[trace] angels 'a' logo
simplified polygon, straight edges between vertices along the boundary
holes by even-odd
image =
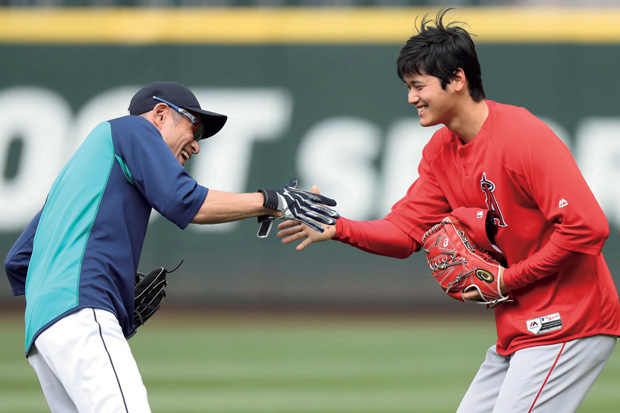
[[[502,227],[506,227],[507,225],[505,221],[502,213],[494,194],[495,184],[491,181],[486,178],[486,173],[483,172],[482,177],[480,182],[482,191],[484,192],[486,197],[485,202],[490,215],[496,225]]]

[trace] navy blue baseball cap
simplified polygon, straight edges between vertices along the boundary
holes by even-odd
[[[187,88],[179,83],[171,82],[154,82],[140,89],[133,97],[128,108],[130,115],[140,115],[150,111],[160,102],[153,97],[160,98],[188,111],[192,113],[200,116],[202,125],[204,126],[203,138],[207,138],[212,136],[219,132],[227,121],[227,116],[222,114],[203,110],[194,94]]]

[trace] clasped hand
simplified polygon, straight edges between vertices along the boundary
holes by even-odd
[[[339,216],[338,212],[328,207],[337,205],[336,201],[330,198],[319,194],[318,191],[312,192],[296,189],[297,183],[297,179],[293,178],[290,183],[281,187],[276,190],[268,189],[260,189],[264,196],[264,206],[281,212],[282,216],[278,217],[267,215],[259,216],[258,221],[260,225],[257,235],[260,239],[268,236],[273,222],[277,219],[285,219],[303,223],[314,231],[321,233],[325,230],[323,225],[335,225],[336,220]]]

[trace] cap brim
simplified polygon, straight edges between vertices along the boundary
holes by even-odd
[[[227,116],[225,115],[196,108],[186,107],[186,109],[193,113],[200,114],[202,124],[204,128],[203,136],[202,140],[208,138],[218,133],[222,129],[225,124],[227,120]]]

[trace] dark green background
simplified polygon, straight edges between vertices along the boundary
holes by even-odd
[[[195,86],[232,88],[277,87],[289,90],[295,100],[291,127],[281,142],[255,144],[247,192],[262,186],[278,186],[296,173],[295,154],[300,139],[311,127],[329,116],[352,116],[367,119],[385,130],[396,118],[417,117],[406,101],[406,90],[396,75],[395,60],[401,45],[353,45],[315,46],[293,45],[249,46],[39,46],[1,45],[0,89],[18,85],[34,85],[52,89],[65,97],[76,111],[93,96],[110,88],[167,79]],[[254,220],[245,221],[231,234],[200,234],[179,229],[160,219],[150,227],[140,266],[141,271],[160,265],[174,267],[182,258],[185,263],[172,277],[169,300],[184,304],[302,306],[380,306],[386,308],[407,308],[419,305],[455,306],[459,304],[444,297],[430,278],[422,255],[417,254],[404,261],[367,254],[337,242],[318,244],[302,252],[280,245],[274,234],[266,241],[255,238],[257,226]],[[617,71],[620,66],[620,45],[480,44],[478,49],[488,99],[526,107],[536,115],[557,121],[572,135],[581,119],[593,116],[618,116],[616,98],[620,93]],[[613,273],[620,281],[619,232],[611,222],[612,235],[603,250]],[[1,233],[0,249],[3,258],[19,233]],[[10,287],[2,275],[0,294],[4,303],[10,302]]]

